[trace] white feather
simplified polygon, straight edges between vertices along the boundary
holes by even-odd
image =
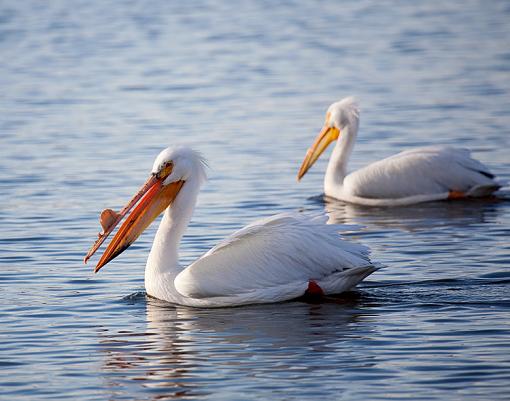
[[[325,123],[340,129],[340,135],[329,162],[324,181],[324,189],[327,196],[353,203],[375,206],[382,205],[403,205],[448,198],[451,191],[462,193],[466,196],[486,196],[500,188],[501,184],[497,182],[486,166],[471,157],[469,150],[459,148],[436,146],[411,149],[373,163],[350,174],[346,174],[346,166],[357,136],[359,123],[359,108],[353,98],[347,98],[331,105],[328,110],[329,121]]]
[[[254,222],[225,239],[184,270],[178,263],[178,249],[181,238],[190,219],[204,175],[204,164],[199,155],[185,148],[164,151],[164,156],[157,159],[158,166],[172,159],[175,171],[180,172],[172,179],[179,180],[187,177],[177,197],[165,212],[153,244],[147,263],[145,274],[145,285],[148,294],[157,298],[184,305],[202,307],[215,307],[284,301],[304,295],[310,280],[315,281],[326,294],[338,293],[351,289],[364,278],[379,268],[370,262],[368,247],[346,241],[340,237],[339,230],[353,230],[353,226],[327,225],[327,216],[308,216],[304,214],[280,214]]]
[[[298,295],[303,295],[311,279],[318,282],[334,274],[358,267],[373,268],[368,257],[368,248],[342,240],[338,233],[338,227],[319,222],[304,215],[280,214],[251,224],[226,239],[216,246],[178,275],[175,281],[177,291],[189,297],[200,298],[227,295],[232,296],[254,291],[261,291],[278,287],[295,288]]]

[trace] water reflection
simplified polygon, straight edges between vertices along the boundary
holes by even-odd
[[[420,230],[426,230],[436,227],[446,226],[451,227],[465,227],[477,224],[484,224],[498,215],[502,207],[509,203],[510,199],[498,198],[431,202],[401,207],[370,207],[352,204],[330,198],[324,197],[323,201],[326,212],[330,215],[330,223],[345,224],[361,224],[369,227],[374,226],[381,228],[395,228],[410,232]]]
[[[338,358],[335,349],[342,346],[347,341],[355,341],[364,337],[358,326],[360,319],[365,323],[370,321],[361,306],[369,306],[368,302],[362,295],[353,294],[324,303],[312,304],[298,301],[266,306],[262,305],[210,310],[202,310],[172,305],[147,296],[146,303],[146,329],[139,332],[121,331],[114,333],[101,333],[101,346],[104,353],[103,371],[108,379],[111,399],[123,398],[118,389],[130,382],[131,391],[153,393],[152,399],[168,399],[193,396],[198,397],[207,395],[203,388],[213,388],[216,381],[232,380],[260,375],[274,375],[283,377],[289,372],[304,374],[298,367],[304,365],[302,370],[307,371],[314,365],[314,357],[324,370],[333,368],[326,361]],[[363,365],[370,364],[370,352],[364,356]],[[365,330],[372,336],[374,329]]]

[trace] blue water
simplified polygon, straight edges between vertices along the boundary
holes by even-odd
[[[322,178],[327,157],[323,157],[299,185],[295,179],[302,158],[321,126],[328,104],[345,96],[357,95],[362,107],[360,135],[349,167],[353,169],[412,146],[443,144],[468,147],[503,180],[510,180],[510,7],[507,1],[431,1],[423,3],[400,1],[229,2],[208,0],[183,2],[157,1],[1,1],[0,5],[0,399],[129,400],[133,399],[262,400],[395,400],[501,400],[510,398],[510,196],[503,191],[499,200],[436,203],[396,209],[372,209],[321,200]],[[182,248],[183,263],[191,261],[234,230],[259,217],[291,210],[329,211],[335,221],[365,226],[351,238],[372,247],[373,259],[388,265],[365,281],[357,290],[332,302],[312,303],[297,302],[216,310],[200,310],[178,307],[147,298],[143,290],[143,269],[154,232],[153,226],[136,244],[96,275],[81,260],[98,232],[97,214],[105,207],[120,208],[145,180],[158,151],[170,145],[184,142],[201,151],[209,161],[210,173]]]

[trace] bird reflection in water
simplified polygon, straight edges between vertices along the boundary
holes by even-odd
[[[364,324],[370,324],[369,313],[363,310],[371,307],[370,302],[363,293],[349,293],[339,298],[320,303],[288,302],[275,305],[261,305],[236,308],[196,309],[174,305],[146,296],[146,329],[136,332],[119,330],[114,333],[102,332],[100,341],[105,358],[102,368],[111,391],[110,399],[122,398],[124,390],[132,395],[143,394],[143,398],[170,399],[185,397],[203,397],[209,394],[218,380],[223,382],[256,375],[274,375],[285,374],[300,366],[307,371],[316,359],[321,362],[321,369],[328,369],[328,363],[336,364],[337,353],[336,346],[341,345],[346,337],[351,339],[360,335],[352,331],[362,316]],[[363,331],[371,335],[378,335],[373,327]]]
[[[314,202],[323,202],[326,212],[330,215],[329,224],[359,224],[367,227],[384,228],[394,228],[409,232],[432,229],[443,226],[452,227],[465,227],[475,224],[482,224],[496,217],[499,213],[500,209],[510,202],[510,198],[490,198],[432,202],[400,207],[370,207],[348,203],[324,196],[312,198]]]

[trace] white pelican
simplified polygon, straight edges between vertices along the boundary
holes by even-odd
[[[308,151],[299,171],[297,180],[300,180],[331,142],[337,140],[328,164],[324,180],[324,191],[327,196],[352,203],[370,206],[389,206],[404,205],[437,200],[488,196],[501,187],[487,167],[480,162],[470,157],[470,152],[466,149],[439,146],[410,149],[371,164],[347,175],[347,164],[357,136],[359,123],[359,108],[354,98],[349,97],[331,105],[328,109],[324,126]]]
[[[326,216],[308,217],[298,214],[280,214],[254,222],[225,239],[185,269],[179,266],[178,251],[181,238],[190,220],[200,187],[205,179],[204,161],[198,153],[186,147],[166,148],[159,154],[154,163],[151,176],[141,189],[120,213],[107,209],[102,212],[100,219],[103,231],[85,258],[85,263],[134,205],[138,204],[120,227],[97,264],[95,272],[130,246],[158,215],[164,211],[164,216],[157,231],[145,270],[145,288],[150,296],[177,304],[199,307],[215,307],[275,302],[298,298],[306,293],[321,294],[331,294],[340,293],[350,289],[378,268],[368,257],[368,247],[348,242],[340,238],[338,231],[342,226],[325,224]]]

